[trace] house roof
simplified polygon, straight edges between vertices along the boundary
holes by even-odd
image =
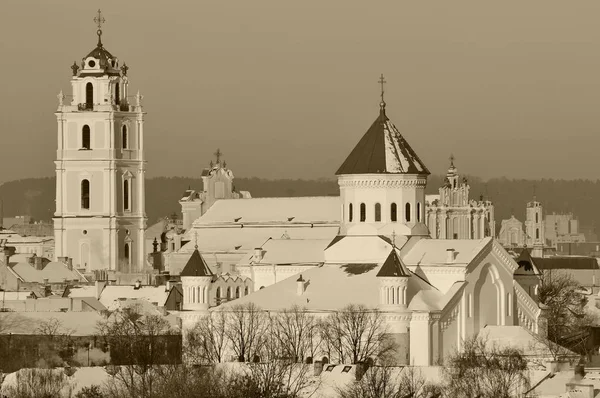
[[[36,224],[15,224],[10,227],[11,230],[18,234],[22,236],[53,237],[54,233],[54,229],[53,224],[49,223],[38,223]]]
[[[399,257],[396,250],[392,250],[387,258],[383,264],[377,275],[379,277],[408,277],[412,274],[410,272]]]
[[[187,263],[181,272],[180,276],[183,277],[210,276],[214,275],[213,274],[200,253],[197,248],[196,248],[190,257]]]
[[[482,251],[484,247],[492,241],[491,237],[480,239],[451,240],[435,239],[420,239],[414,245],[402,258],[402,259],[407,266],[466,266]],[[447,249],[454,249],[454,261],[448,264]]]
[[[138,300],[143,300],[150,303],[157,303],[157,306],[162,307],[164,305],[169,293],[164,286],[142,286],[137,290],[133,286],[115,285],[109,285],[104,287],[100,295],[99,301],[110,311],[123,306],[118,302],[135,299]]]
[[[20,262],[13,265],[11,263],[11,269],[25,282],[32,282],[43,283],[45,278],[50,283],[62,283],[66,280],[71,281],[86,281],[85,277],[75,270],[69,270],[67,266],[61,262],[49,262],[45,264],[42,270],[38,270],[27,262]]]
[[[499,348],[509,347],[521,349],[524,355],[540,358],[544,358],[553,359],[552,354],[547,345],[538,337],[528,330],[520,326],[485,326],[479,333],[489,347],[495,346]],[[568,356],[573,357],[579,357],[579,355],[565,348],[563,352]]]
[[[397,129],[390,121],[385,112],[385,104],[382,104],[379,115],[337,171],[335,175],[354,174],[391,173],[400,174],[430,174],[427,168]]]
[[[595,257],[573,256],[551,256],[553,257],[537,258],[533,258],[537,267],[541,270],[560,269],[583,270],[599,270],[599,265]]]
[[[54,319],[58,320],[62,328],[74,331],[72,336],[91,336],[97,333],[96,325],[98,321],[102,320],[102,315],[94,311],[84,311],[80,312],[5,312],[0,315],[9,321],[6,322],[7,328],[3,329],[3,333],[22,334],[26,335],[37,334],[38,327],[44,322]]]
[[[256,260],[252,251],[246,254],[239,262],[239,264],[290,264],[315,263],[322,263],[324,260],[324,250],[332,239],[288,239],[279,237],[268,239],[264,244],[257,246],[262,248],[263,255],[261,260]]]

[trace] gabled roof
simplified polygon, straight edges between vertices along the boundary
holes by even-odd
[[[201,255],[197,248],[196,248],[189,259],[187,263],[183,269],[180,275],[181,277],[192,276],[190,277],[201,276],[211,276],[213,275],[205,261]]]
[[[393,249],[390,253],[388,257],[383,264],[377,276],[378,277],[407,277],[411,276],[410,272],[402,261],[399,257],[395,249]]]
[[[335,175],[356,174],[388,173],[403,174],[430,174],[426,167],[398,130],[387,117],[385,111],[385,104],[382,104],[378,117],[364,135],[338,170]]]

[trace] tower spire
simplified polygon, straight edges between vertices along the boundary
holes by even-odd
[[[451,154],[449,158],[450,162],[450,167],[454,167],[454,162],[455,158],[453,154]]]
[[[101,28],[103,23],[105,23],[105,18],[103,17],[100,9],[98,9],[97,14],[93,21],[95,22],[98,28],[97,30],[98,40],[98,47],[102,47],[101,37],[102,35],[102,30]]]
[[[384,95],[385,91],[384,86],[387,82],[385,81],[383,73],[380,75],[380,79],[378,81],[381,87],[381,92],[380,96],[381,96],[380,108],[382,112],[385,110],[386,102],[385,104]]]

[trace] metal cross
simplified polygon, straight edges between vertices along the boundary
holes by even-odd
[[[453,161],[454,163],[455,158],[453,154],[451,154],[449,158],[452,167],[454,166]]]
[[[384,102],[384,84],[388,83],[384,80],[384,76],[385,75],[381,74],[379,81],[378,81],[381,86],[381,100],[383,104]]]
[[[104,17],[102,17],[101,11],[102,10],[98,9],[98,14],[94,19],[93,21],[96,23],[99,30],[101,29],[103,23],[105,23],[105,21]]]
[[[219,163],[220,163],[220,159],[223,154],[220,150],[221,149],[217,149],[217,150],[214,154],[216,157],[216,162]]]

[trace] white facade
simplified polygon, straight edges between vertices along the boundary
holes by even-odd
[[[138,92],[134,105],[129,105],[127,67],[119,68],[118,60],[103,48],[99,35],[98,47],[82,60],[81,67],[73,65],[72,94],[67,101],[65,96],[59,93],[59,104],[56,114],[58,125],[58,144],[56,166],[56,210],[54,219],[55,241],[55,257],[72,257],[74,267],[87,270],[106,269],[128,272],[140,271],[144,264],[144,232],[146,225],[144,186],[145,163],[143,153],[143,133],[144,113],[140,103],[141,97]]]

